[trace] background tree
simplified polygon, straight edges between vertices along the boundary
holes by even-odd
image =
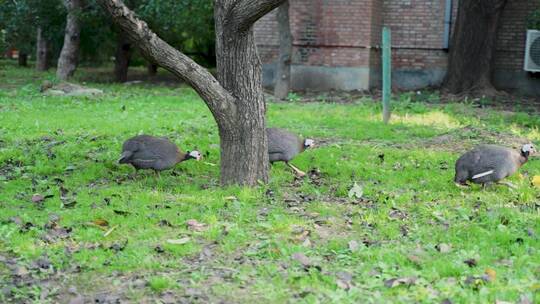
[[[115,80],[118,82],[126,82],[127,80],[129,64],[130,64],[131,58],[133,52],[131,43],[128,39],[127,35],[121,30],[123,29],[118,29],[116,34],[117,38],[117,43],[115,55],[115,66],[114,70]]]
[[[64,0],[64,5],[67,11],[65,31],[63,45],[58,61],[56,75],[59,80],[66,80],[72,76],[76,69],[78,62],[80,43],[81,21],[81,16],[83,5],[83,0]]]
[[[443,83],[443,88],[454,94],[464,93],[468,93],[488,95],[495,95],[497,92],[493,86],[491,80],[493,66],[492,62],[500,16],[508,0],[470,0],[468,1],[460,1],[458,11],[457,20],[451,42],[447,75]]]
[[[214,7],[216,38],[217,72],[219,82],[204,68],[182,53],[172,47],[150,30],[147,24],[139,19],[119,0],[97,0],[146,57],[185,81],[192,86],[207,104],[217,123],[220,135],[221,159],[221,184],[233,184],[254,185],[259,181],[267,182],[269,165],[265,119],[265,104],[263,95],[261,74],[262,68],[256,49],[253,31],[253,23],[280,4],[285,0],[215,0]]]
[[[41,71],[46,71],[49,67],[49,44],[48,40],[44,37],[42,27],[38,27],[37,29],[36,48],[36,70]]]
[[[213,25],[213,9],[212,2],[208,0],[183,0],[177,1],[131,0],[125,2],[128,7],[132,7],[135,13],[147,22],[156,33],[170,44],[192,58],[206,66],[215,66],[215,35]],[[115,56],[115,79],[119,82],[127,82],[127,75],[132,56],[136,55],[130,42],[120,29],[116,29],[117,40]],[[148,65],[148,73],[154,76],[157,72],[157,65],[150,61]]]
[[[28,55],[34,53],[37,55],[41,52],[35,49],[38,38],[40,39],[42,50],[48,52],[57,53],[58,49],[54,48],[61,37],[61,28],[63,24],[65,16],[63,14],[62,5],[59,0],[50,0],[46,1],[34,0],[7,0],[0,3],[0,25],[5,34],[5,43],[8,48],[15,48],[19,50],[19,64],[26,65],[26,59]],[[43,54],[46,56],[35,56],[39,59],[49,59],[49,54]],[[43,62],[38,62],[37,67],[47,66],[47,61]],[[38,32],[38,28],[43,29]]]
[[[291,33],[289,15],[289,2],[288,0],[279,6],[277,13],[278,28],[279,34],[279,43],[280,47],[279,52],[278,63],[276,71],[274,93],[275,97],[279,99],[285,99],[290,91],[291,73],[292,49],[293,38]]]

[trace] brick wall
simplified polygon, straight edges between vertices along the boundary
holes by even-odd
[[[428,70],[445,70],[447,65],[447,53],[444,49],[444,18],[447,0],[291,0],[291,26],[294,38],[293,64],[307,66],[340,67],[365,67],[375,71],[380,70],[380,55],[379,46],[382,26],[389,26],[392,31],[393,57],[393,68],[399,70],[423,71]],[[526,16],[539,5],[537,1],[529,0],[511,0],[507,5],[502,16],[494,59],[496,69],[503,70],[521,71],[523,66],[524,49],[526,34]],[[275,16],[272,12],[257,23],[255,29],[260,54],[263,62],[270,63],[275,61],[278,51],[278,36]],[[457,13],[458,0],[454,0],[452,18],[454,25]]]
[[[296,0],[291,2],[290,16],[291,20],[291,28],[294,39],[293,63],[298,64],[324,66],[366,66],[369,62],[369,49],[372,29],[371,18],[372,0],[336,0],[332,1],[320,0]],[[261,19],[257,24],[255,30],[260,54],[263,62],[270,62],[276,59],[278,51],[278,34],[274,11]]]
[[[540,2],[533,0],[514,0],[508,2],[502,15],[500,27],[498,33],[495,56],[495,69],[517,71],[523,70],[526,36],[526,20],[530,12],[540,7]]]
[[[444,46],[444,30],[445,0],[435,0],[431,1],[421,0],[385,0],[383,3],[383,24],[391,28],[392,34],[393,56],[393,68],[399,68],[421,69],[430,68],[442,68],[446,67],[447,55],[443,50]]]

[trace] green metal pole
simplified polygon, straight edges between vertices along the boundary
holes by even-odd
[[[383,91],[382,95],[383,109],[383,119],[384,123],[388,123],[391,115],[390,103],[391,95],[391,33],[389,27],[383,27],[382,36],[382,62],[383,70],[382,68],[383,76],[383,86],[382,84]]]

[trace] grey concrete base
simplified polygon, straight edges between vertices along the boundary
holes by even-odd
[[[397,69],[392,71],[392,86],[397,89],[404,90],[414,90],[432,86],[439,86],[442,82],[446,74],[446,69],[426,69],[420,70],[414,69]]]
[[[378,69],[370,69],[367,67],[338,67],[308,66],[294,65],[292,68],[292,90],[311,90],[315,91],[334,90],[342,90],[346,91],[357,90],[366,90],[373,87],[377,88],[381,88],[381,71]],[[415,90],[433,86],[439,86],[442,82],[446,74],[446,69],[439,68],[437,69],[426,69],[422,70],[412,69],[396,69],[392,71],[392,87],[395,89],[408,90]],[[496,88],[515,91],[525,95],[529,95],[540,96],[540,75],[534,76],[530,73],[522,71],[495,71],[493,81]],[[263,68],[263,83],[265,87],[273,87],[274,83],[275,68],[275,64],[265,64]]]
[[[352,90],[366,90],[369,86],[369,68],[365,67],[335,67],[313,66],[307,66],[293,65],[291,71],[292,90],[308,90],[321,91],[334,89],[335,90],[351,91]],[[263,67],[263,85],[266,87],[273,87],[275,74],[275,64],[265,64]]]
[[[534,74],[523,71],[511,71],[499,70],[494,72],[493,79],[493,83],[496,88],[501,89],[515,91],[525,95],[540,96],[540,74]]]

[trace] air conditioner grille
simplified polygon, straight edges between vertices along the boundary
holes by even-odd
[[[530,54],[529,54],[531,59],[536,65],[540,66],[540,37],[536,38],[530,45]]]

